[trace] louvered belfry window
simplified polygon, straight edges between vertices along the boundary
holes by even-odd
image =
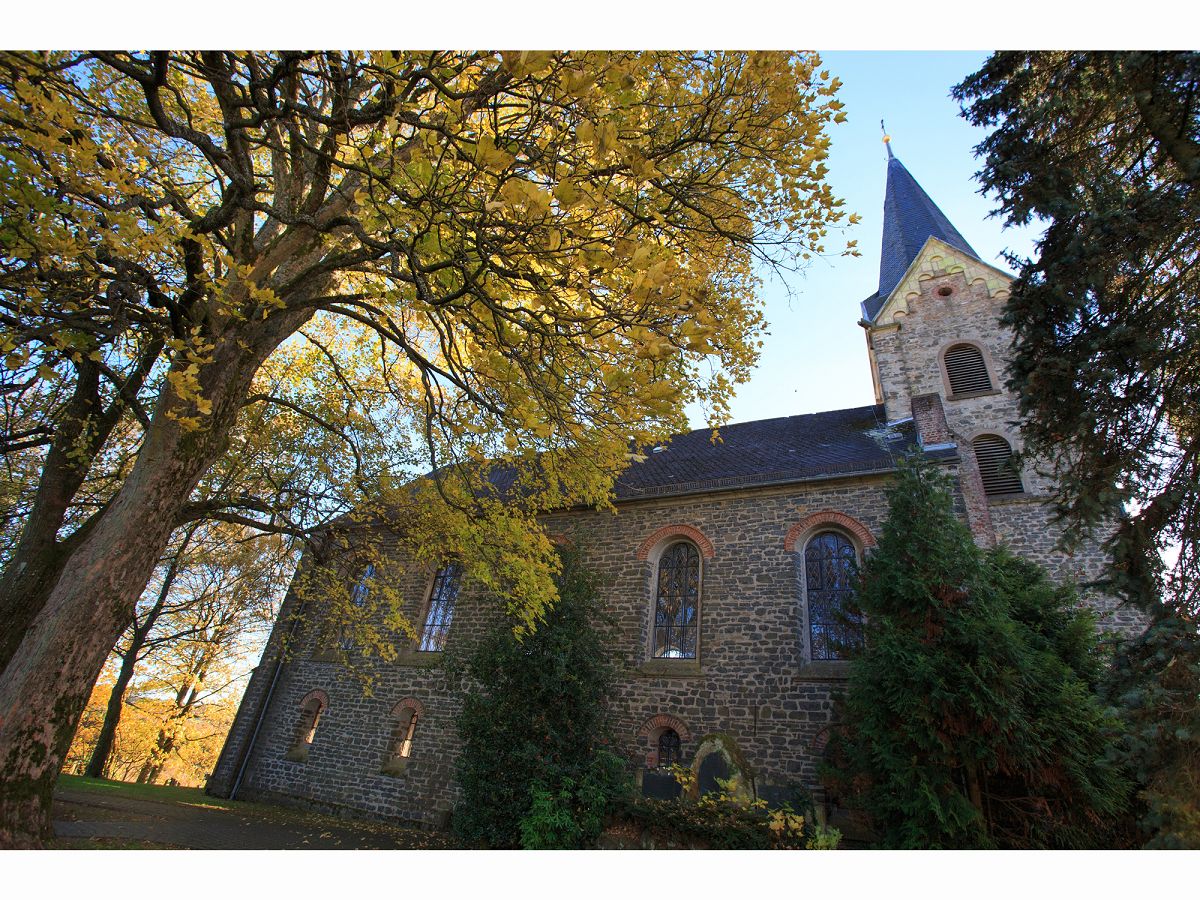
[[[975,345],[963,343],[952,346],[946,352],[944,358],[947,375],[952,396],[990,391],[993,387],[981,350]]]
[[[655,612],[653,657],[696,659],[697,644],[698,604],[700,581],[700,562],[698,550],[691,543],[679,542],[667,548],[659,560]]]
[[[1011,445],[1004,439],[995,435],[981,435],[972,442],[983,483],[984,491],[987,496],[1003,496],[1023,493],[1023,487]]]

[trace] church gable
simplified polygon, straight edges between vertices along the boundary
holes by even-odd
[[[989,299],[1001,302],[1008,298],[1012,279],[1011,275],[972,256],[934,236],[930,236],[892,291],[872,318],[872,326],[890,325],[909,313],[909,304],[921,297],[923,283],[948,275],[961,274],[969,286],[980,285],[985,288]]]

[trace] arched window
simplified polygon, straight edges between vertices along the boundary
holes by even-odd
[[[681,738],[677,731],[671,728],[665,728],[660,734],[657,741],[657,764],[661,767],[667,767],[681,762]]]
[[[457,563],[450,563],[437,572],[431,590],[419,647],[419,651],[438,652],[444,650],[453,616],[456,599],[459,591],[461,579],[461,565]]]
[[[375,568],[374,564],[368,564],[360,579],[353,589],[351,596],[351,602],[355,607],[360,608],[365,606],[369,594],[370,586],[369,582],[375,576]]]
[[[805,590],[809,619],[811,654],[812,660],[830,660],[843,659],[862,644],[861,621],[852,609],[858,573],[858,562],[855,547],[841,532],[829,530],[814,535],[807,543],[804,553]]]
[[[993,387],[983,354],[979,347],[973,344],[961,343],[952,346],[946,350],[943,359],[951,395],[958,396],[992,391]]]
[[[393,758],[408,758],[411,754],[412,745],[418,718],[416,711],[412,710],[407,718],[407,722],[398,721],[393,738]]]
[[[653,657],[695,659],[697,654],[698,605],[700,584],[700,557],[697,548],[689,542],[680,541],[668,546],[659,559],[655,608],[653,650]]]
[[[1003,438],[996,435],[979,435],[972,443],[985,494],[990,497],[1020,494],[1024,492],[1023,486],[1011,445]]]
[[[292,743],[286,756],[293,761],[306,761],[321,718],[328,704],[328,699],[322,691],[312,691],[302,701]]]
[[[368,564],[359,580],[352,589],[350,597],[351,604],[354,608],[361,609],[365,607],[370,592],[370,582],[375,574],[375,564]],[[343,628],[339,641],[342,650],[348,652],[352,650],[354,645],[352,634],[348,628]]]

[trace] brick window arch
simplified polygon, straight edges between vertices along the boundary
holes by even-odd
[[[643,743],[647,768],[654,768],[682,762],[683,754],[683,744],[690,739],[690,732],[685,723],[677,717],[666,714],[658,714],[646,720],[639,730],[639,737]]]
[[[784,545],[786,551],[795,552],[798,543],[802,544],[810,534],[825,526],[843,530],[850,534],[863,550],[873,548],[877,543],[870,530],[863,524],[849,515],[834,510],[826,509],[812,513],[791,527],[785,536]]]
[[[310,692],[301,700],[298,716],[292,742],[286,755],[288,759],[301,762],[306,760],[321,719],[329,705],[329,699],[325,692],[318,689]]]
[[[413,698],[405,698],[398,702],[391,711],[391,719],[392,725],[387,752],[384,760],[383,771],[390,774],[396,774],[403,769],[412,751],[418,723],[424,716],[424,708],[420,701]]]
[[[1021,494],[1025,491],[1011,444],[1001,436],[993,434],[982,434],[972,439],[972,447],[982,481],[985,495],[989,497]]]
[[[672,524],[660,528],[642,542],[637,551],[637,557],[641,560],[649,560],[654,550],[664,545],[673,538],[689,540],[698,548],[704,559],[711,559],[716,551],[710,539],[696,527],[684,524]]]
[[[991,392],[996,388],[989,369],[983,349],[975,342],[961,341],[948,346],[942,353],[942,364],[950,397],[962,397]]]

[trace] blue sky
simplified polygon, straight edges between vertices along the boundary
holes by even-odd
[[[731,405],[733,422],[866,405],[874,402],[863,330],[858,325],[859,303],[877,287],[886,163],[879,122],[885,118],[894,152],[984,260],[1007,269],[1000,255],[1006,249],[1029,256],[1036,235],[1030,230],[1003,229],[1000,220],[988,217],[996,203],[980,195],[974,176],[980,167],[973,150],[986,133],[967,124],[949,94],[951,88],[988,58],[984,52],[842,52],[822,53],[825,66],[844,83],[840,98],[846,104],[847,122],[833,127],[828,179],[835,193],[845,201],[847,210],[862,215],[862,222],[826,245],[832,248],[856,238],[862,256],[818,260],[803,272],[764,282],[763,291],[771,334],[764,345],[759,366]],[[699,409],[691,410],[692,427],[704,427]]]

